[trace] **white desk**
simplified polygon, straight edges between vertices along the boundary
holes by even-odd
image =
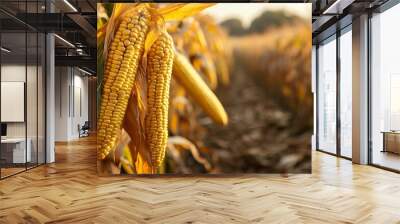
[[[32,143],[30,138],[27,138],[27,142],[26,153],[25,155],[25,138],[4,138],[6,139],[1,139],[2,149],[3,151],[4,147],[7,147],[5,150],[6,150],[10,149],[8,147],[12,147],[12,152],[13,150],[12,157],[12,163],[20,163],[31,162],[31,145]]]

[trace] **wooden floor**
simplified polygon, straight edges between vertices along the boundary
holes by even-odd
[[[0,168],[1,170],[1,176],[2,178],[5,177],[21,172],[26,170],[24,166],[23,168]]]
[[[67,144],[57,145],[57,163],[40,167],[0,181],[0,223],[184,223],[386,223],[400,223],[400,175],[372,167],[353,165],[348,161],[318,152],[313,153],[313,175],[290,175],[286,177],[278,175],[261,175],[229,177],[152,178],[140,177],[100,177],[96,176],[94,138],[87,138],[84,140]]]

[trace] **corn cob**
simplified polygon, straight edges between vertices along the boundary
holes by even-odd
[[[180,52],[175,52],[173,67],[173,71],[174,77],[186,90],[191,97],[195,100],[208,116],[215,122],[222,125],[226,125],[228,122],[228,117],[222,105],[218,99],[215,95],[192,66],[185,56],[179,53]]]
[[[158,168],[161,164],[164,158],[168,135],[168,118],[169,92],[173,59],[174,55],[172,39],[167,32],[162,32],[153,44],[148,53],[147,70],[147,80],[148,88],[147,92],[148,113],[145,120],[146,130],[146,141],[149,148],[153,167]]]
[[[127,106],[129,97],[133,86],[140,59],[143,51],[145,38],[150,20],[150,14],[144,6],[134,11],[127,12],[124,16],[118,28],[116,33],[108,55],[105,70],[103,91],[101,107],[99,116],[98,143],[98,159],[104,159],[114,147],[116,143],[118,134],[120,130]]]

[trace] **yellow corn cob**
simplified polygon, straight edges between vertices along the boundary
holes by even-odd
[[[145,38],[150,20],[150,14],[145,7],[140,7],[133,11],[127,12],[124,16],[118,28],[108,54],[105,70],[102,100],[99,117],[99,123],[97,140],[98,142],[98,159],[104,159],[114,147],[116,143],[117,137],[120,130],[127,106],[129,97],[133,86],[140,59],[143,51]]]
[[[169,92],[172,69],[173,57],[174,57],[173,42],[168,33],[164,32],[163,31],[153,44],[148,53],[147,70],[147,80],[148,88],[147,93],[148,113],[145,120],[146,130],[146,141],[150,151],[152,166],[158,168],[161,164],[164,158],[168,137],[168,116],[169,96]]]
[[[180,52],[175,52],[173,67],[174,78],[185,88],[188,93],[198,104],[211,119],[215,122],[222,125],[226,125],[228,122],[228,117],[222,105],[218,99],[215,95],[192,66],[185,56],[179,53]]]

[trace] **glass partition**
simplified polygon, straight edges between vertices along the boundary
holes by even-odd
[[[37,165],[38,155],[37,126],[38,128],[38,106],[37,108],[38,102],[37,100],[38,96],[38,90],[37,86],[38,82],[38,65],[37,67],[38,59],[38,50],[37,48],[38,36],[36,32],[27,32],[27,50],[28,54],[27,69],[27,96],[26,100],[27,124],[27,144],[28,142],[27,150],[31,151],[30,156],[30,161],[28,161],[27,166],[29,168]]]
[[[45,87],[46,89],[45,80],[46,82],[45,75],[45,67],[46,61],[45,63],[46,58],[45,45],[46,43],[45,34],[41,33],[38,33],[38,56],[37,73],[38,71],[37,78],[37,103],[38,101],[37,110],[37,151],[38,155],[37,157],[37,161],[39,165],[45,163],[46,156],[45,145],[45,123],[46,125],[45,116],[45,98],[46,100],[45,92],[46,94]]]
[[[331,153],[336,153],[336,90],[336,36],[333,36],[319,45],[318,52],[318,83],[317,85],[318,91],[318,149],[324,151]]]
[[[373,164],[396,170],[400,170],[400,80],[400,66],[398,54],[400,51],[400,45],[397,43],[400,38],[400,34],[396,28],[400,19],[400,5],[397,5],[382,13],[374,15],[371,19],[371,27],[372,31],[371,44],[371,64],[372,68],[371,75],[371,97],[370,101],[371,107],[371,131],[372,148],[371,159]]]
[[[1,36],[2,57],[1,58],[1,108],[0,106],[1,114],[2,135],[1,144],[2,168],[2,178],[22,171],[26,169],[26,162],[31,162],[31,152],[26,140],[27,136],[26,115],[26,93],[27,87],[26,83],[27,73],[26,59],[27,54],[26,41],[26,32],[13,32],[5,33],[3,32]],[[25,149],[28,145],[28,150]]]
[[[351,25],[342,31],[340,38],[340,103],[340,150],[341,156],[352,158],[352,36]]]
[[[29,13],[37,13],[42,9],[38,5],[43,5],[43,1],[0,1],[0,7],[5,10],[15,12],[9,13],[0,12],[0,45],[1,49],[0,66],[0,88],[1,92],[0,103],[1,138],[0,151],[0,178],[4,178],[11,175],[21,172],[45,162],[45,71],[44,67],[45,63],[45,35],[34,28],[17,19]]]
[[[317,123],[317,115],[316,117],[317,110],[316,105],[317,107],[316,93],[317,95],[316,86],[316,80],[317,70],[316,72],[317,66],[317,54],[316,49],[317,49],[315,45],[313,45],[312,48],[312,85],[311,85],[313,96],[313,133],[311,142],[312,150],[316,150],[316,139],[317,133],[316,135],[317,127],[316,129]]]

